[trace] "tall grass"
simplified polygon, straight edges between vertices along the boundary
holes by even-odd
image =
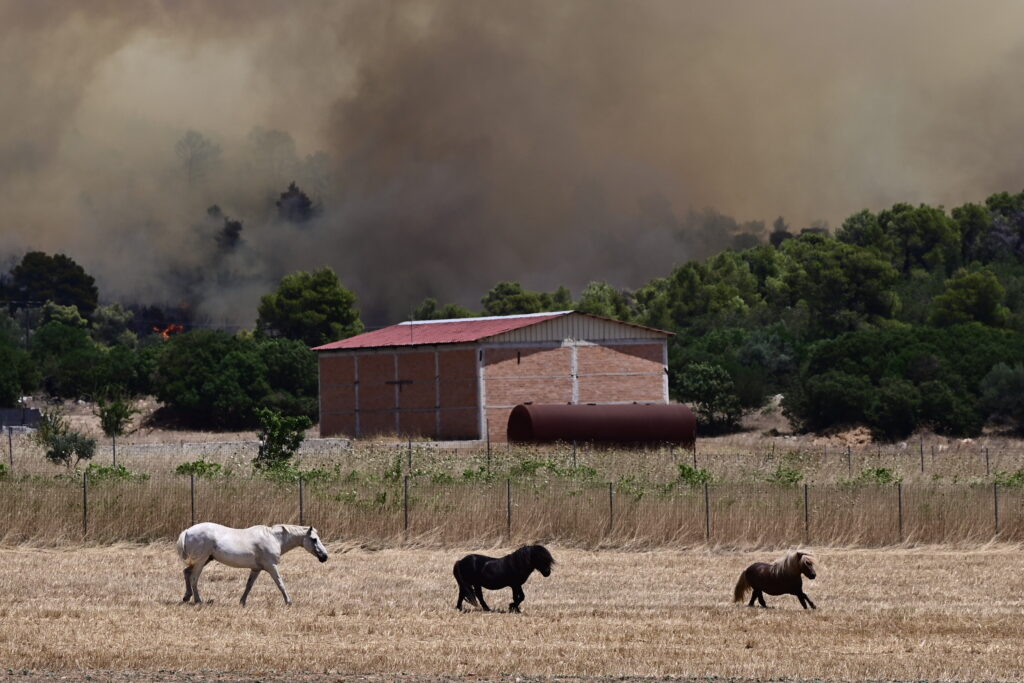
[[[546,447],[450,447],[433,444],[315,440],[304,447],[298,469],[277,478],[254,475],[249,463],[255,451],[248,442],[118,446],[118,459],[128,473],[91,481],[85,513],[81,474],[52,467],[26,437],[16,439],[13,467],[0,479],[0,540],[39,543],[141,541],[172,539],[194,519],[240,526],[304,521],[317,525],[324,537],[371,545],[486,545],[541,541],[588,548],[711,545],[750,547],[797,545],[881,546],[895,543],[974,542],[994,538],[1024,540],[1023,449],[1019,442],[994,440],[970,444],[937,439],[898,446],[845,449],[787,439],[705,440],[695,453],[666,447],[633,450],[584,448],[568,444]],[[174,473],[176,467],[194,458],[219,465],[194,480]],[[305,476],[301,512],[297,474]]]

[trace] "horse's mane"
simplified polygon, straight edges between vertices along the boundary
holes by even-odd
[[[519,548],[508,556],[513,564],[520,567],[529,567],[547,572],[549,572],[555,561],[548,550],[543,545],[528,545]]]
[[[813,568],[815,561],[814,557],[809,552],[803,551],[792,551],[770,565],[773,572],[779,575],[784,575],[795,576],[801,574],[801,565],[806,564]]]

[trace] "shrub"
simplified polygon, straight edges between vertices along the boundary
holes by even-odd
[[[767,476],[767,481],[777,484],[790,487],[795,486],[801,482],[804,478],[803,473],[796,469],[780,466],[774,472]]]
[[[882,380],[880,387],[876,390],[866,413],[867,422],[876,440],[894,441],[908,437],[916,428],[921,399],[920,393],[915,386],[906,380],[886,377]]]
[[[199,460],[179,464],[175,469],[175,474],[182,475],[194,475],[200,478],[207,479],[213,479],[230,476],[232,471],[217,463],[207,461],[201,457]]]
[[[685,463],[678,463],[679,476],[677,480],[692,487],[697,487],[707,483],[709,484],[713,482],[713,477],[707,469],[693,467]]]
[[[122,465],[110,466],[105,466],[94,463],[90,463],[86,469],[90,482],[119,481],[123,482],[132,481],[144,481],[150,478],[150,474],[140,473],[133,473]]]
[[[864,484],[885,485],[897,483],[902,481],[902,477],[894,473],[890,468],[882,467],[876,467],[874,468],[867,468],[862,471],[854,481],[855,484]]]
[[[260,426],[258,431],[259,447],[258,453],[252,463],[259,470],[280,468],[288,464],[304,439],[304,430],[310,427],[312,423],[307,416],[286,417],[275,411],[263,408],[255,411]]]

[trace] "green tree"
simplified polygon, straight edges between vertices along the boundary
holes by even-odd
[[[257,437],[259,441],[258,455],[253,459],[253,466],[258,470],[277,470],[287,467],[298,450],[305,436],[304,431],[313,424],[306,416],[286,417],[272,410],[261,408],[256,410],[256,416],[259,426]]]
[[[98,372],[101,362],[101,353],[92,341],[86,329],[67,325],[57,322],[49,322],[41,327],[32,338],[30,346],[31,356],[40,372],[44,389],[52,396],[75,398],[94,395],[99,388]]]
[[[108,306],[100,306],[94,311],[91,322],[93,339],[98,343],[110,346],[118,345],[133,348],[137,345],[137,335],[129,329],[134,316],[133,312],[125,309],[118,303],[114,303]]]
[[[1018,431],[1024,432],[1024,364],[1019,363],[1012,365],[1005,363],[996,363],[981,382],[981,406],[983,411],[991,419],[1011,426]]]
[[[63,306],[74,306],[86,317],[90,316],[97,306],[98,294],[94,279],[85,272],[83,268],[70,258],[62,254],[51,256],[41,252],[34,251],[26,254],[22,260],[11,272],[12,281],[11,286],[15,297],[21,300],[38,301],[52,301]]]
[[[780,277],[768,281],[769,299],[776,308],[806,306],[811,318],[814,334],[826,336],[854,329],[864,322],[872,322],[891,317],[898,308],[898,301],[891,289],[899,276],[893,267],[872,250],[848,244],[826,236],[807,234],[785,242],[780,250],[783,256]]]
[[[920,392],[912,383],[901,378],[887,377],[882,380],[879,387],[873,393],[865,415],[867,424],[876,440],[894,441],[905,438],[911,434],[917,426],[921,400]]]
[[[703,432],[716,433],[732,430],[736,428],[742,415],[742,411],[732,378],[724,368],[708,363],[695,363],[686,367],[681,374],[677,393],[680,400],[691,403]]]
[[[116,440],[118,436],[122,436],[130,425],[133,417],[140,412],[133,402],[120,398],[107,401],[100,400],[97,404],[96,413],[100,420],[100,426],[105,435],[112,439],[112,455],[113,463],[116,467]]]
[[[42,308],[41,324],[45,324],[51,322],[55,322],[69,327],[80,328],[87,328],[89,324],[80,314],[76,306],[71,305],[67,306],[62,306],[51,301],[47,301]]]
[[[364,328],[355,305],[356,295],[344,287],[332,269],[323,268],[311,273],[299,271],[284,277],[276,291],[262,297],[258,310],[257,334],[261,336],[276,336],[301,340],[309,346],[315,346],[346,338],[361,333]]]
[[[266,380],[270,391],[261,401],[262,406],[290,415],[303,415],[314,419],[318,413],[318,366],[317,355],[302,342],[297,340],[277,339],[269,339],[258,342],[258,352],[263,364],[266,368]]]
[[[439,307],[438,300],[432,297],[427,297],[416,307],[412,313],[411,320],[439,320],[474,317],[477,314],[464,307],[453,303],[449,303]]]
[[[543,293],[525,290],[520,283],[507,281],[496,284],[482,299],[483,312],[484,316],[499,316],[536,313],[546,310],[546,302]]]
[[[996,327],[1004,326],[1009,315],[1009,310],[1003,304],[1005,291],[997,277],[988,269],[969,270],[961,269],[947,281],[945,292],[934,299],[929,324],[944,327],[974,321]]]
[[[633,319],[633,312],[629,296],[624,292],[607,283],[595,281],[588,284],[581,293],[579,301],[575,304],[575,310],[583,313],[587,313],[617,320],[629,322]]]
[[[52,408],[43,412],[35,433],[34,438],[39,445],[43,447],[45,457],[55,464],[63,465],[70,470],[76,467],[83,460],[90,460],[94,457],[96,448],[96,441],[72,429],[66,417],[58,408]]]
[[[943,269],[951,274],[960,264],[961,243],[957,224],[941,210],[923,204],[915,208],[908,204],[900,203],[887,210],[879,212],[878,221],[893,243],[893,265],[905,274],[916,268],[931,270]]]
[[[172,336],[158,357],[152,386],[157,399],[163,403],[165,411],[179,421],[194,427],[235,428],[253,426],[255,419],[255,409],[261,405],[271,390],[267,378],[267,369],[260,356],[257,341],[249,337],[234,337],[223,332],[210,330],[196,330]]]

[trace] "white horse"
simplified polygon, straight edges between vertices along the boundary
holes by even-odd
[[[245,606],[248,595],[259,573],[264,570],[272,577],[283,596],[286,604],[291,604],[291,600],[285,587],[277,566],[283,554],[301,546],[323,563],[329,558],[315,528],[292,525],[255,526],[244,529],[237,529],[207,522],[189,527],[180,534],[177,541],[177,552],[186,565],[184,571],[186,592],[182,601],[187,603],[192,596],[197,604],[202,602],[198,588],[198,580],[205,565],[212,559],[232,567],[247,568],[251,570],[240,604]]]

